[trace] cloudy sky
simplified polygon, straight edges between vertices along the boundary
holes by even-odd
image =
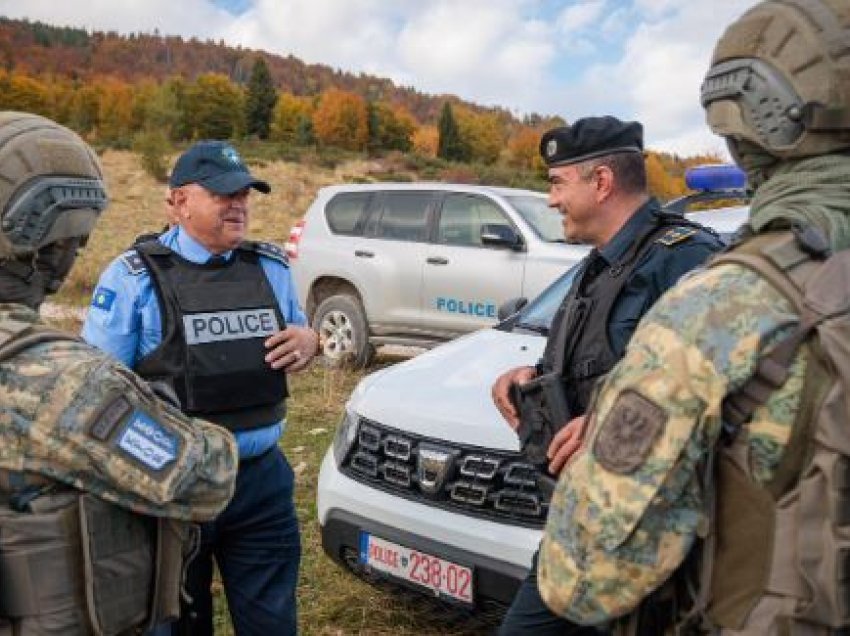
[[[481,104],[504,106],[519,115],[531,112],[563,116],[567,121],[590,114],[611,114],[644,122],[648,147],[685,154],[722,150],[723,143],[705,128],[697,93],[716,39],[730,21],[754,4],[754,0],[90,0],[60,3],[53,0],[0,0],[0,15],[99,30],[147,32],[207,38],[281,54],[291,54],[307,62],[327,64],[343,70],[376,74],[428,93],[452,93]]]

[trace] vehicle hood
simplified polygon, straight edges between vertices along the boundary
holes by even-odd
[[[494,329],[484,329],[447,343],[411,359],[368,376],[356,387],[348,406],[361,416],[381,424],[432,438],[502,450],[519,450],[517,437],[493,405],[490,392],[493,382],[505,370],[522,365],[533,365],[543,353],[545,338],[537,334],[509,333]]]

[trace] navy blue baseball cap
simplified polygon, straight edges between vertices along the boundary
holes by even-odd
[[[179,157],[170,176],[169,185],[174,188],[195,182],[215,194],[230,195],[250,186],[266,195],[271,191],[269,184],[251,175],[238,153],[231,145],[222,141],[201,141],[194,144]]]

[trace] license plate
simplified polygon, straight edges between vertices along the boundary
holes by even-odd
[[[436,596],[444,596],[468,604],[473,604],[473,592],[472,569],[441,558],[388,541],[365,532],[360,533],[360,562],[376,570],[412,583],[417,586],[431,590]]]

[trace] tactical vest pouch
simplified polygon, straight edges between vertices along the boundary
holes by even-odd
[[[715,539],[714,569],[718,572],[736,572],[734,577],[713,578],[711,582],[711,597],[714,601],[709,610],[709,615],[717,625],[741,627],[764,589],[769,575],[771,563],[774,517],[773,502],[769,494],[750,480],[746,471],[746,443],[744,439],[739,439],[735,448],[744,452],[720,454],[719,460],[717,489],[722,495],[717,501],[715,510],[718,533]],[[746,515],[741,514],[740,510],[748,510]]]
[[[166,518],[158,518],[156,573],[153,597],[153,608],[150,626],[178,619],[180,612],[180,599],[185,569],[194,555],[199,541],[199,526]]]
[[[83,580],[83,565],[79,550],[80,532],[76,492],[42,497],[42,508],[51,508],[38,513],[16,512],[4,507],[0,508],[0,615],[10,619],[15,626],[15,633],[45,636],[87,636],[91,634],[84,597]]]
[[[88,494],[80,495],[80,525],[85,568],[85,594],[91,620],[96,634],[118,634],[133,627],[146,624],[150,611],[156,564],[155,545],[156,519],[137,515]]]

